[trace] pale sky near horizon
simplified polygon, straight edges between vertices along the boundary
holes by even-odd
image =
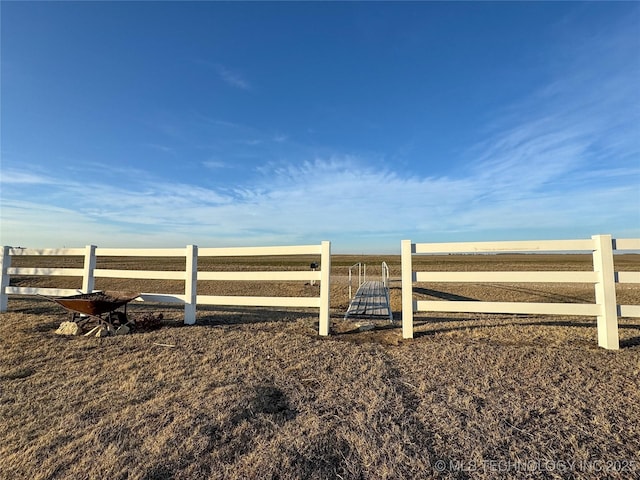
[[[630,2],[0,2],[1,33],[0,244],[31,247],[73,247],[93,244],[103,247],[153,247],[315,244],[330,239],[334,253],[398,253],[402,238],[420,242],[587,238],[604,232],[619,237],[640,237],[640,3]]]

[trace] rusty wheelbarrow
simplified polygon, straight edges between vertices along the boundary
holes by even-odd
[[[140,293],[132,292],[106,291],[101,291],[97,292],[61,297],[44,297],[60,305],[70,312],[71,316],[71,320],[77,323],[81,326],[92,319],[96,319],[99,324],[108,324],[115,327],[128,323],[126,312],[126,307],[129,302],[140,296]],[[124,305],[124,312],[116,310]]]

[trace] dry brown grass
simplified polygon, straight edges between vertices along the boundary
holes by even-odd
[[[341,318],[347,305],[346,268],[359,259],[336,257],[333,262],[333,336],[318,338],[316,310],[274,310],[247,308],[199,309],[197,326],[182,326],[180,307],[130,305],[130,316],[163,312],[165,325],[160,330],[110,338],[61,337],[52,333],[66,316],[61,307],[41,299],[10,298],[8,313],[0,315],[0,479],[108,478],[112,479],[281,478],[589,478],[637,478],[640,474],[640,320],[622,319],[620,326],[622,349],[616,353],[597,348],[595,318],[456,314],[416,315],[416,340],[402,341],[400,329],[380,321],[377,330],[359,333]],[[590,301],[592,293],[574,285],[427,285],[417,287],[417,294],[426,298],[464,297],[483,300]],[[558,265],[558,257],[527,256],[442,259],[424,259],[424,269],[467,268],[490,269],[580,269],[584,262],[573,257]],[[311,285],[291,284],[280,295],[313,294]],[[149,289],[112,279],[97,288]],[[640,303],[640,291],[636,286],[619,293],[629,303]],[[400,292],[397,277],[392,284],[392,305],[399,319]],[[630,256],[616,268],[638,270],[636,257]],[[399,275],[399,260],[386,258],[394,276]],[[237,293],[260,294],[234,284]],[[286,268],[308,269],[306,260]],[[31,278],[22,281],[43,284],[45,279]],[[265,269],[265,264],[239,267]]]

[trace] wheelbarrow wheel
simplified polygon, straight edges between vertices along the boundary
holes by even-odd
[[[129,322],[128,321],[126,314],[123,312],[115,311],[117,312],[111,312],[109,315],[109,323],[115,327],[119,327],[120,326],[125,325]]]

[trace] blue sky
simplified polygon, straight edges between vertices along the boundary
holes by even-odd
[[[635,2],[475,2],[340,3],[282,2],[48,2],[1,2],[1,87],[0,244],[38,247],[98,245],[105,247],[149,247],[313,244],[330,239],[334,253],[398,253],[402,238],[420,242],[583,238],[606,232],[618,237],[640,237],[640,5]]]

